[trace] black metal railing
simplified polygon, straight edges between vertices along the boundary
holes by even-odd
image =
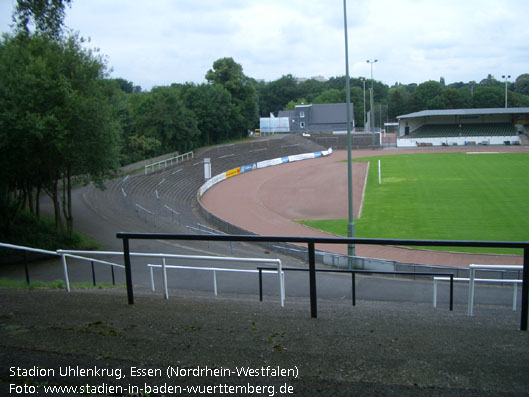
[[[409,276],[418,276],[433,277],[437,276],[449,278],[449,310],[453,311],[453,292],[454,274],[445,272],[416,272],[394,271],[380,271],[370,270],[348,269],[316,269],[315,272],[330,273],[347,273],[351,274],[352,286],[351,284],[352,305],[356,306],[356,274],[373,275],[371,274],[386,275]],[[259,300],[263,302],[263,294],[262,271],[266,270],[271,271],[278,270],[275,267],[259,266],[257,267],[259,278]],[[282,267],[281,271],[297,271],[308,272],[310,269],[302,268]]]
[[[316,274],[315,255],[315,244],[336,244],[389,245],[435,247],[487,247],[517,249],[523,248],[522,297],[520,329],[526,331],[528,326],[529,290],[529,241],[521,242],[475,241],[429,240],[395,239],[376,239],[352,238],[268,236],[244,235],[201,235],[146,233],[118,233],[117,238],[122,239],[125,265],[128,303],[134,304],[129,240],[176,240],[199,241],[232,241],[256,243],[287,243],[307,244],[309,260],[309,286],[311,313],[311,317],[317,318],[317,310]]]

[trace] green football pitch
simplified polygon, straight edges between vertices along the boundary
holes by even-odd
[[[370,165],[361,218],[355,220],[356,236],[364,238],[385,238],[465,240],[529,241],[529,153],[494,153],[486,154],[446,153],[441,154],[420,154],[381,156],[357,159],[353,161],[369,161]],[[309,226],[343,236],[347,234],[347,219],[307,220],[300,221]],[[472,252],[521,253],[510,250],[468,248]],[[381,160],[381,185],[378,178],[378,160]]]

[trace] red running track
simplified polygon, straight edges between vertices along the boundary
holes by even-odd
[[[326,157],[289,163],[257,170],[230,178],[212,187],[201,199],[201,203],[209,212],[226,221],[252,232],[263,235],[302,236],[332,236],[327,233],[298,224],[293,219],[319,219],[348,218],[347,175],[346,151],[335,151],[332,155]],[[400,262],[442,266],[468,267],[472,263],[482,264],[522,265],[522,257],[515,255],[498,255],[443,252],[385,246],[356,245],[356,256],[391,260]],[[477,147],[472,149],[460,147],[438,149],[378,150],[361,150],[352,152],[354,158],[378,155],[388,155],[423,152],[474,151],[529,152],[529,148],[521,147]],[[367,163],[353,163],[353,193],[354,213],[357,218],[360,207],[367,168]],[[344,245],[318,245],[315,249],[345,254],[348,248]]]

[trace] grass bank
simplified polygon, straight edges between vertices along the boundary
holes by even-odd
[[[50,282],[40,281],[33,281],[28,285],[25,280],[13,280],[6,278],[0,278],[0,288],[33,290],[36,289],[66,289],[65,281],[61,280],[49,281]],[[98,289],[119,288],[123,288],[125,284],[118,284],[114,285],[110,283],[99,283],[95,286],[90,282],[70,282],[70,289]]]

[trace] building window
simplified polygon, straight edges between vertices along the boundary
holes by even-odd
[[[304,112],[305,111],[300,111],[300,118],[304,118],[305,117]]]
[[[305,122],[300,122],[300,128],[305,128]]]

